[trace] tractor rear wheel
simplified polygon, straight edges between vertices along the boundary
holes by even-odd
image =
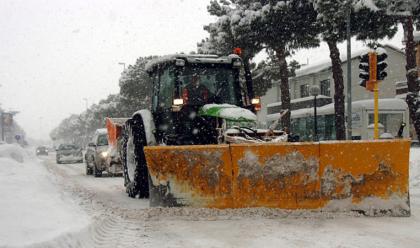
[[[126,161],[123,163],[124,169],[124,177],[125,181],[126,191],[130,197],[136,197],[138,194],[140,198],[149,198],[148,173],[147,166],[143,148],[147,145],[145,130],[143,121],[141,115],[135,115],[133,118],[127,121],[127,139],[125,147],[126,152],[123,155],[123,159]]]

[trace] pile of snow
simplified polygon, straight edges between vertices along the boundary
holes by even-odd
[[[15,145],[1,144],[0,147],[0,158],[1,160],[6,159],[11,159],[15,161],[16,162],[23,163],[28,157],[25,150],[19,146]],[[1,167],[1,163],[0,165]]]
[[[410,175],[410,188],[419,188],[420,190],[420,148],[411,148],[410,153],[410,169],[409,171]]]
[[[39,160],[24,149],[16,145],[1,144],[0,149],[0,237],[0,247],[9,246],[24,246],[32,244],[41,244],[58,238],[64,235],[78,233],[81,229],[86,229],[90,221],[86,214],[81,210],[77,203],[65,195],[58,189],[56,184],[52,180],[53,177],[40,162]]]

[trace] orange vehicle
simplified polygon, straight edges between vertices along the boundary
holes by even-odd
[[[259,99],[250,99],[252,87],[244,87],[239,77],[242,62],[239,56],[189,55],[180,54],[161,58],[150,62],[146,68],[151,77],[152,99],[151,109],[139,110],[121,126],[121,130],[115,129],[116,136],[120,133],[122,143],[120,147],[126,190],[130,197],[150,198],[150,205],[160,207],[239,208],[264,207],[297,210],[338,211],[355,211],[370,215],[410,216],[408,177],[409,140],[395,140],[308,142],[292,142],[287,131],[257,129],[255,112],[259,106]]]

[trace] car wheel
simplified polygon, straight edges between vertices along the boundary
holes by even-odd
[[[101,177],[102,175],[102,171],[97,169],[96,164],[95,162],[93,166],[93,171],[94,177]]]
[[[92,175],[93,171],[92,173],[92,167],[91,169],[87,160],[86,161],[85,165],[86,163],[86,175]]]

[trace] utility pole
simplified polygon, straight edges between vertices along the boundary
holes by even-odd
[[[85,121],[85,139],[86,139],[85,141],[86,145],[87,145],[89,141],[88,132],[88,124],[86,119]],[[86,113],[86,117],[87,117],[88,111],[88,100],[87,98],[83,98],[83,99],[85,102]]]
[[[313,135],[313,141],[317,142],[318,140],[319,142],[318,132],[317,115],[317,99],[316,99],[320,92],[320,87],[317,85],[312,85],[310,89],[310,93],[314,98],[314,118]]]
[[[88,99],[87,98],[83,98],[84,102],[85,100],[85,106],[87,112],[88,109]]]
[[[122,65],[123,65],[124,71],[126,70],[126,63],[124,62],[120,62],[117,64]]]
[[[352,82],[351,73],[351,6],[349,2],[348,6],[347,17],[347,138],[348,140],[352,140],[352,85],[351,80]]]
[[[1,137],[3,142],[5,141],[4,136],[4,113],[2,110],[0,113],[1,129]]]

